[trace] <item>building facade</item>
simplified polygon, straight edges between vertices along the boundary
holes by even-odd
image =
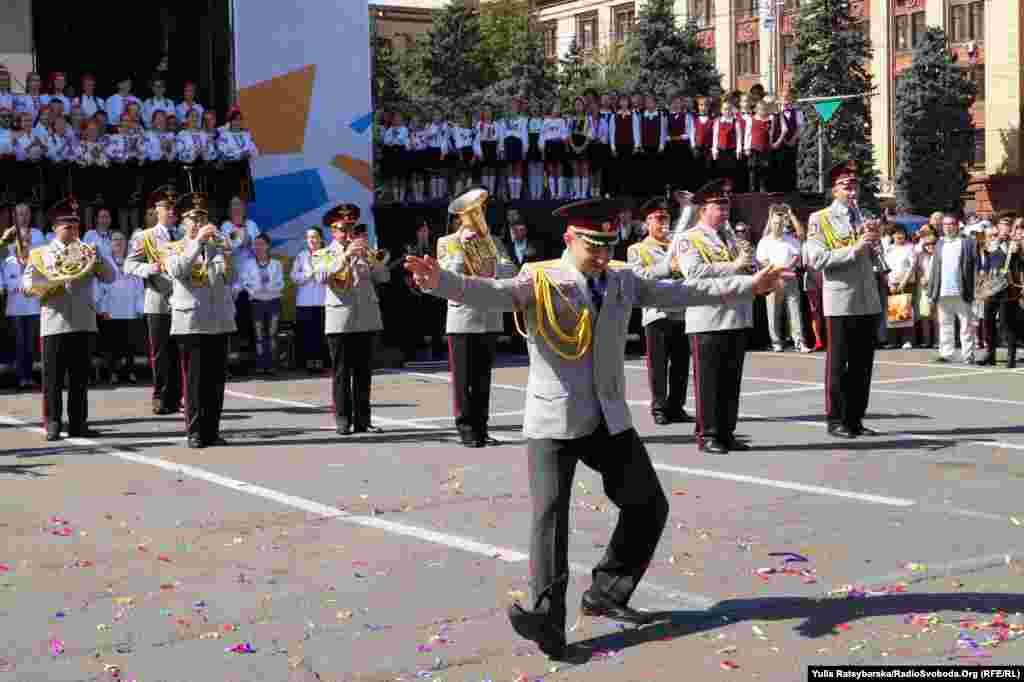
[[[448,4],[449,0],[378,0],[369,2],[371,29],[377,37],[381,37],[392,50],[399,52],[413,45],[417,37],[428,32],[431,27],[434,13]]]
[[[872,98],[873,139],[884,195],[892,192],[895,173],[894,121],[895,79],[910,63],[914,46],[927,27],[937,26],[945,30],[966,76],[978,85],[978,96],[973,108],[974,132],[975,152],[967,208],[984,214],[1000,208],[1014,208],[1024,183],[1024,151],[1020,134],[1024,101],[1021,55],[1024,50],[1024,0],[851,0],[851,9],[872,45],[873,58],[871,68],[877,95]],[[679,21],[695,20],[701,28],[698,40],[712,50],[726,90],[746,90],[758,82],[770,93],[788,89],[795,52],[795,23],[801,0],[674,0]],[[574,38],[585,52],[597,54],[609,46],[625,42],[644,0],[534,0],[549,57],[553,59],[565,55]]]

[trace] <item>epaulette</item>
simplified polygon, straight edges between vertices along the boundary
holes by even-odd
[[[552,260],[539,261],[525,264],[524,268],[525,267],[537,268],[540,267],[556,267],[561,265],[562,263],[561,259],[550,259]]]
[[[613,270],[617,270],[630,269],[629,263],[623,261],[615,260],[609,260],[608,267]]]

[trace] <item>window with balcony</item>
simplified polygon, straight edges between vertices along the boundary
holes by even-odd
[[[910,34],[910,19],[908,15],[899,15],[894,18],[895,48],[898,51],[905,51],[911,49]]]
[[[714,0],[689,0],[689,17],[695,21],[699,28],[709,28],[713,26],[714,16]]]
[[[799,9],[800,5],[800,0],[785,0],[784,5],[784,9],[787,11]]]
[[[755,75],[760,73],[759,62],[760,45],[758,40],[746,43],[741,43],[737,45],[737,75]]]
[[[626,6],[615,8],[613,10],[613,22],[614,38],[617,43],[625,43],[629,38],[635,25],[635,6],[631,4]]]
[[[976,1],[969,4],[969,39],[979,43],[984,40],[984,2]]]
[[[927,30],[926,19],[926,13],[923,11],[911,13],[911,35],[912,47],[917,47],[920,42],[923,38]]]
[[[596,14],[589,14],[577,18],[577,41],[579,49],[585,51],[595,50],[598,46],[598,20]]]
[[[737,18],[743,18],[758,16],[758,0],[733,0],[734,12]]]
[[[787,68],[791,68],[795,62],[797,53],[796,38],[792,35],[783,35],[782,40],[784,67]]]
[[[949,35],[950,39],[954,42],[964,42],[968,40],[967,5],[958,5],[950,7],[949,26],[950,26]]]
[[[545,57],[550,60],[554,60],[558,57],[557,48],[557,24],[553,22],[542,25],[542,34]]]

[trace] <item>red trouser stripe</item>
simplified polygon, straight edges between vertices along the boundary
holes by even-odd
[[[455,370],[456,364],[454,360],[454,350],[453,346],[452,335],[448,334],[448,341],[449,358],[448,359],[449,369],[452,379],[452,395],[453,417],[461,416],[461,412],[458,399],[458,381]]]
[[[42,381],[41,391],[42,401],[42,406],[43,428],[47,430],[49,419],[49,406],[47,398],[47,380],[48,366],[43,349],[43,336],[40,334],[37,341],[39,355],[42,361],[41,365],[42,367],[41,377]]]
[[[696,427],[695,431],[698,445],[703,445],[703,433],[704,429],[702,397],[700,379],[701,378],[700,369],[699,336],[695,334],[690,336],[693,360],[694,390],[696,412],[695,417],[696,423]]]
[[[186,435],[188,434],[189,416],[189,411],[190,405],[188,393],[188,357],[187,352],[180,353],[180,360],[181,374],[184,402],[183,414],[186,427]]]
[[[832,317],[826,317],[826,332],[827,336],[826,351],[825,392],[826,390],[826,415],[832,415],[831,394],[833,351],[833,342]]]

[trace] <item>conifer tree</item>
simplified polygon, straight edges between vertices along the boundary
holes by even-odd
[[[864,207],[877,209],[879,185],[871,137],[870,95],[873,90],[869,68],[871,49],[867,38],[857,27],[851,14],[850,0],[802,0],[796,28],[796,55],[793,67],[792,92],[794,99],[849,95],[865,95],[864,97],[845,99],[828,123],[824,125],[825,134],[824,147],[826,168],[833,162],[852,160],[857,164],[860,187],[859,203]],[[816,127],[819,123],[819,116],[812,106],[807,105],[802,108],[815,135],[802,134],[799,148],[798,185],[803,191],[817,192],[819,176]]]
[[[900,74],[896,90],[896,115],[895,128],[897,153],[896,186],[897,201],[915,213],[926,215],[935,210],[954,211],[961,209],[961,195],[966,188],[969,177],[966,167],[973,152],[970,135],[964,130],[966,121],[970,120],[969,105],[976,92],[976,86],[964,77],[947,47],[945,34],[940,28],[929,28],[915,47],[911,66]]]
[[[644,92],[652,92],[660,101],[665,102],[678,91],[691,95],[707,94],[711,87],[719,85],[721,78],[710,51],[700,46],[697,41],[697,23],[691,20],[683,29],[676,24],[674,0],[647,0],[641,8],[634,33],[631,38],[631,58],[637,70],[637,88]]]

